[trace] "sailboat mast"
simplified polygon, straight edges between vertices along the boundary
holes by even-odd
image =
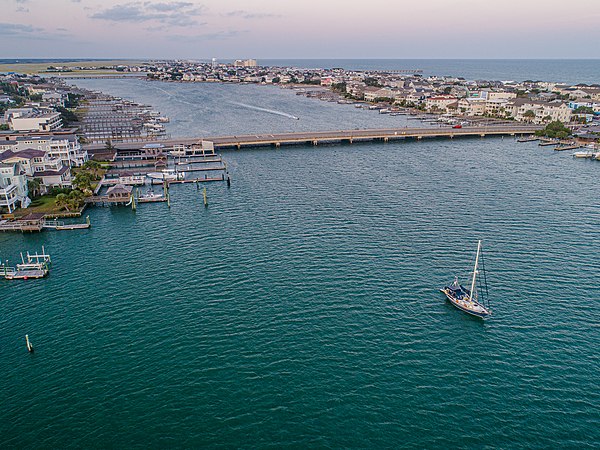
[[[478,243],[477,251],[472,281],[470,295],[470,300],[473,301],[474,299],[474,291],[475,287],[477,270],[479,257],[480,253],[481,244],[481,240],[479,240]]]

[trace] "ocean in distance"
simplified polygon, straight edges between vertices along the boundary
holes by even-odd
[[[328,447],[383,448],[595,448],[600,440],[598,423],[600,350],[600,245],[594,237],[600,224],[596,186],[599,164],[508,138],[475,138],[233,151],[223,153],[234,181],[230,190],[223,183],[207,185],[210,205],[205,209],[195,185],[173,186],[171,209],[162,204],[142,205],[136,213],[127,208],[93,208],[88,210],[93,226],[89,231],[0,236],[0,258],[15,260],[20,252],[45,246],[55,261],[51,275],[43,281],[0,282],[0,333],[1,371],[0,448]],[[277,131],[320,124],[321,129],[375,126],[383,119],[376,112],[306,99],[279,87],[145,82],[141,80],[81,80],[83,86],[147,102],[171,117],[171,135],[195,135]],[[477,239],[483,240],[495,316],[484,323],[449,306],[438,289],[458,274],[464,279],[472,263]],[[28,332],[37,351],[29,356],[23,342]]]
[[[340,67],[345,69],[364,70],[407,70],[422,69],[424,76],[447,76],[462,77],[468,80],[522,81],[533,80],[563,82],[573,84],[582,83],[591,84],[600,83],[600,59],[572,59],[568,60],[558,59],[310,59],[292,60],[259,60],[259,64],[278,66],[291,66],[309,68],[327,68]]]
[[[422,69],[424,76],[448,76],[463,77],[468,80],[484,80],[515,81],[536,80],[562,82],[573,84],[581,83],[590,84],[600,84],[600,59],[258,59],[259,65],[270,66],[312,68],[332,68],[339,67],[352,70],[407,70]],[[23,59],[19,60],[11,59],[0,59],[0,64],[53,62],[60,63],[68,63],[78,61],[71,59],[49,60]],[[233,61],[224,59],[217,61],[226,63]],[[199,61],[210,62],[208,59]]]

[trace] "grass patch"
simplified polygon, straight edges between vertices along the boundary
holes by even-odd
[[[15,211],[14,214],[15,217],[22,217],[28,214],[33,213],[42,213],[46,214],[57,213],[61,211],[56,207],[56,196],[45,195],[34,199],[31,203],[29,207],[25,209],[20,208]]]
[[[51,76],[58,73],[49,73],[43,74],[49,66],[74,67],[96,67],[103,66],[126,65],[139,65],[143,62],[139,60],[113,60],[109,61],[96,61],[54,62],[30,63],[0,64],[0,72],[13,72],[30,74],[39,73],[47,76]],[[97,72],[89,70],[91,71],[78,71],[70,72],[81,74],[87,73],[91,74]],[[99,73],[106,73],[106,71],[96,71]],[[71,73],[62,73],[66,75]]]

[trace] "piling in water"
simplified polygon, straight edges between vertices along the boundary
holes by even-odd
[[[28,351],[28,352],[33,353],[34,351],[34,349],[29,340],[28,335],[26,335],[26,344]]]
[[[208,207],[208,203],[207,194],[206,188],[203,189],[203,194],[204,206],[207,207]]]

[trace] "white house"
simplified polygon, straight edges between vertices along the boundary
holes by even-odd
[[[19,166],[21,174],[28,179],[31,180],[35,178],[40,180],[42,192],[46,192],[55,187],[71,187],[71,176],[70,167],[63,164],[62,160],[51,156],[43,150],[29,149],[18,151],[7,150],[0,154],[0,163],[5,164],[15,164]]]
[[[0,208],[7,208],[8,212],[12,213],[16,208],[21,207],[26,208],[30,202],[28,195],[27,180],[25,175],[22,171],[19,162],[14,162],[10,163],[6,162],[0,162]]]
[[[572,111],[566,103],[558,102],[544,102],[521,98],[517,98],[510,101],[505,105],[505,109],[509,115],[518,121],[532,122],[538,124],[545,122],[545,119],[551,121],[559,121],[567,124],[571,119]],[[528,111],[532,111],[535,117],[528,117]]]
[[[62,122],[60,113],[52,111],[45,112],[35,111],[28,114],[15,113],[11,115],[7,121],[11,130],[16,131],[53,131],[62,127]]]
[[[10,149],[16,152],[28,149],[32,149],[43,150],[48,153],[50,158],[58,158],[62,160],[63,164],[69,167],[75,166],[77,167],[82,165],[89,159],[87,151],[81,147],[76,135],[43,135],[41,136],[26,136],[18,137],[13,141],[0,142],[0,150],[6,150]]]

